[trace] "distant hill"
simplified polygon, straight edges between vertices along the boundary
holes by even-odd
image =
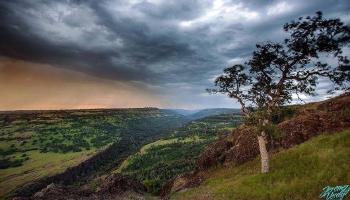
[[[184,116],[188,116],[196,113],[200,111],[201,110],[195,110],[179,109],[169,109],[169,111],[172,111],[176,113]]]
[[[189,120],[193,120],[200,119],[211,116],[225,114],[238,114],[240,113],[240,109],[230,108],[212,108],[208,109],[191,110],[181,109],[165,109],[168,111],[175,112],[173,113],[179,114],[184,116]]]
[[[226,108],[212,108],[210,109],[206,109],[200,110],[197,112],[187,116],[186,117],[191,119],[192,120],[204,118],[210,116],[224,114],[238,114],[240,113],[240,109]]]

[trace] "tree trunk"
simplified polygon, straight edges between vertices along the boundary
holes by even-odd
[[[261,171],[262,173],[266,173],[269,172],[269,159],[268,152],[266,147],[266,143],[267,143],[265,135],[259,135],[258,138],[259,147],[261,159]]]
[[[266,173],[269,172],[269,157],[266,145],[267,144],[267,140],[265,131],[263,130],[261,133],[261,135],[258,135],[258,140],[259,148],[261,159],[261,171],[262,173]],[[263,126],[267,125],[268,121],[264,119]]]

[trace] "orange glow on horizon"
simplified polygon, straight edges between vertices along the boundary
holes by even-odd
[[[2,57],[0,60],[0,90],[1,94],[0,103],[0,110],[29,110],[52,109],[81,109],[104,108],[118,108],[141,107],[163,107],[169,103],[163,100],[152,91],[141,84],[107,80],[95,77],[82,73],[59,68],[44,64],[40,64],[11,59]]]

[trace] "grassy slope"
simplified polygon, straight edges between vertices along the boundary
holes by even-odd
[[[192,170],[196,158],[200,153],[204,146],[214,139],[214,136],[188,136],[190,137],[174,138],[166,140],[159,140],[145,146],[137,153],[127,158],[116,171],[128,175],[136,177],[141,180],[142,180],[148,189],[148,191],[154,194],[158,193],[161,186],[165,181],[170,179],[176,175]]]
[[[259,174],[260,167],[259,158],[240,166],[220,167],[209,172],[209,178],[198,187],[181,192],[172,195],[172,199],[231,199],[244,200],[248,199],[257,200],[286,200],[288,199],[299,200],[309,199],[307,200],[320,199],[319,194],[325,186],[332,185],[342,185],[350,183],[350,129],[340,133],[329,135],[321,135],[293,148],[274,154],[271,158],[271,173],[267,174]],[[345,199],[350,199],[349,193]]]
[[[122,164],[114,171],[117,172],[122,172],[132,161],[135,157],[136,156],[141,156],[148,153],[153,150],[153,148],[157,147],[158,146],[167,146],[167,148],[169,148],[168,146],[169,144],[184,143],[184,144],[192,142],[201,142],[205,140],[197,136],[192,136],[194,137],[187,137],[183,139],[180,140],[179,138],[163,139],[158,140],[154,142],[148,144],[142,147],[139,152],[134,155],[129,156],[126,160],[124,160]]]

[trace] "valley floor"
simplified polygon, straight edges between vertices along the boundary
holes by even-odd
[[[4,169],[0,170],[0,196],[9,192],[17,187],[18,185],[47,176],[51,176],[58,173],[62,172],[69,167],[74,166],[78,164],[89,157],[94,154],[95,150],[91,150],[82,152],[72,152],[64,154],[50,152],[42,153],[36,150],[26,152],[26,153],[30,159],[25,161],[23,165],[16,167]]]
[[[350,185],[350,129],[339,133],[320,135],[304,143],[287,150],[276,153],[271,156],[271,172],[267,174],[260,174],[260,163],[258,158],[239,166],[220,167],[209,170],[208,179],[198,187],[178,192],[171,195],[171,199],[183,200],[196,199],[215,199],[222,200],[226,199],[243,200],[306,200],[320,200],[319,196],[323,188],[327,186],[346,185]],[[350,199],[349,193],[344,199]]]

